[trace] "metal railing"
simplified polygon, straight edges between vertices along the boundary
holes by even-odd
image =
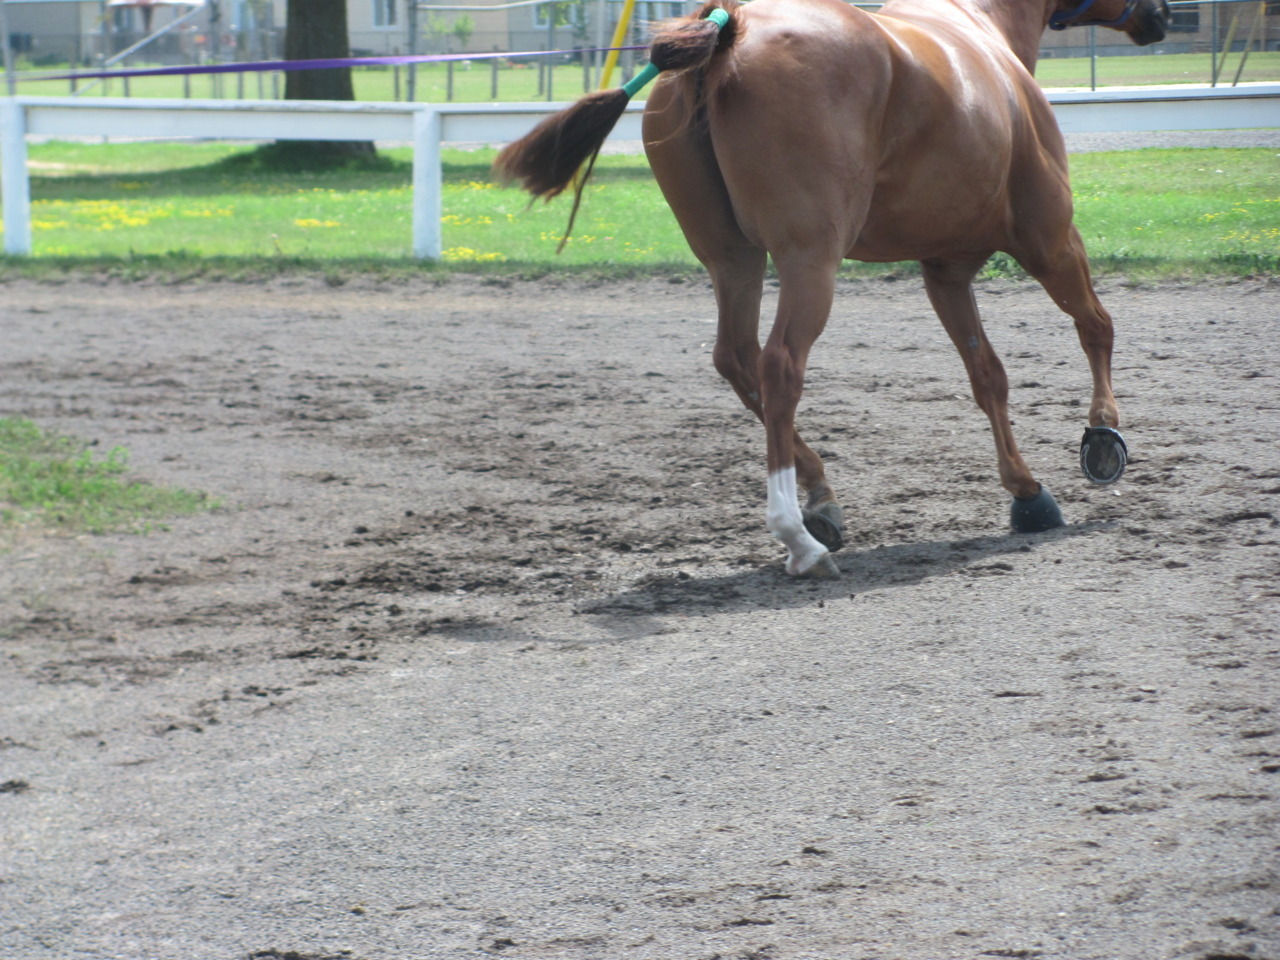
[[[538,121],[567,104],[413,104],[307,101],[250,102],[44,97],[0,97],[0,203],[3,207],[4,249],[8,254],[29,255],[32,251],[27,135],[54,138],[113,137],[222,139],[403,140],[413,144],[413,252],[418,258],[437,259],[441,256],[442,175],[441,146],[443,142],[506,142],[523,135]],[[1210,88],[1048,93],[1063,132],[1182,130],[1273,127],[1280,110],[1280,83],[1237,89]],[[620,140],[639,140],[643,104],[632,102],[611,135]]]

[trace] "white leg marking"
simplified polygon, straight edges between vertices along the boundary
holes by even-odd
[[[805,529],[798,501],[796,474],[794,466],[771,473],[768,479],[768,498],[766,519],[768,530],[786,546],[788,553],[786,568],[787,574],[798,575],[807,572],[827,554],[828,550]]]

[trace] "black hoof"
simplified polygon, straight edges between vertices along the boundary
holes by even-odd
[[[1109,427],[1091,427],[1086,429],[1081,442],[1080,455],[1081,469],[1088,480],[1096,484],[1107,484],[1117,481],[1123,474],[1127,464],[1127,448],[1121,433]]]
[[[1046,488],[1042,485],[1039,494],[1025,499],[1014,497],[1011,509],[1011,523],[1014,530],[1020,533],[1036,533],[1063,526],[1064,522],[1060,509],[1056,501]]]
[[[809,533],[831,553],[840,550],[844,544],[842,511],[838,504],[832,502],[821,505],[816,511],[802,510],[804,526]]]

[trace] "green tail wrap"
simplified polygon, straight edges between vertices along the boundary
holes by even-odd
[[[632,97],[650,82],[657,77],[661,70],[650,61],[642,70],[623,85],[623,89],[629,98]]]
[[[628,98],[633,97],[650,82],[658,76],[661,70],[650,61],[644,68],[622,87]],[[714,22],[720,30],[728,23],[731,14],[726,10],[718,8],[709,13],[705,19]]]

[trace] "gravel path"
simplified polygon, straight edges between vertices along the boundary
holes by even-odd
[[[1016,431],[1031,466],[1056,493],[1071,526],[1041,537],[1010,536],[987,425],[966,394],[962,368],[916,283],[842,282],[829,329],[814,354],[800,426],[828,460],[851,533],[837,583],[789,581],[764,527],[761,431],[710,369],[713,309],[706,283],[529,283],[459,278],[446,283],[6,284],[0,294],[0,414],[28,416],[109,447],[124,443],[142,476],[213,491],[226,506],[149,535],[33,540],[0,557],[0,955],[6,960],[449,960],[489,956],[567,960],[1228,960],[1279,957],[1277,830],[1280,505],[1277,284],[1260,282],[1150,288],[1110,282],[1100,292],[1120,326],[1115,379],[1134,461],[1118,487],[1090,489],[1074,464],[1090,378],[1071,326],[1035,286],[984,283],[977,294],[1011,374]]]

